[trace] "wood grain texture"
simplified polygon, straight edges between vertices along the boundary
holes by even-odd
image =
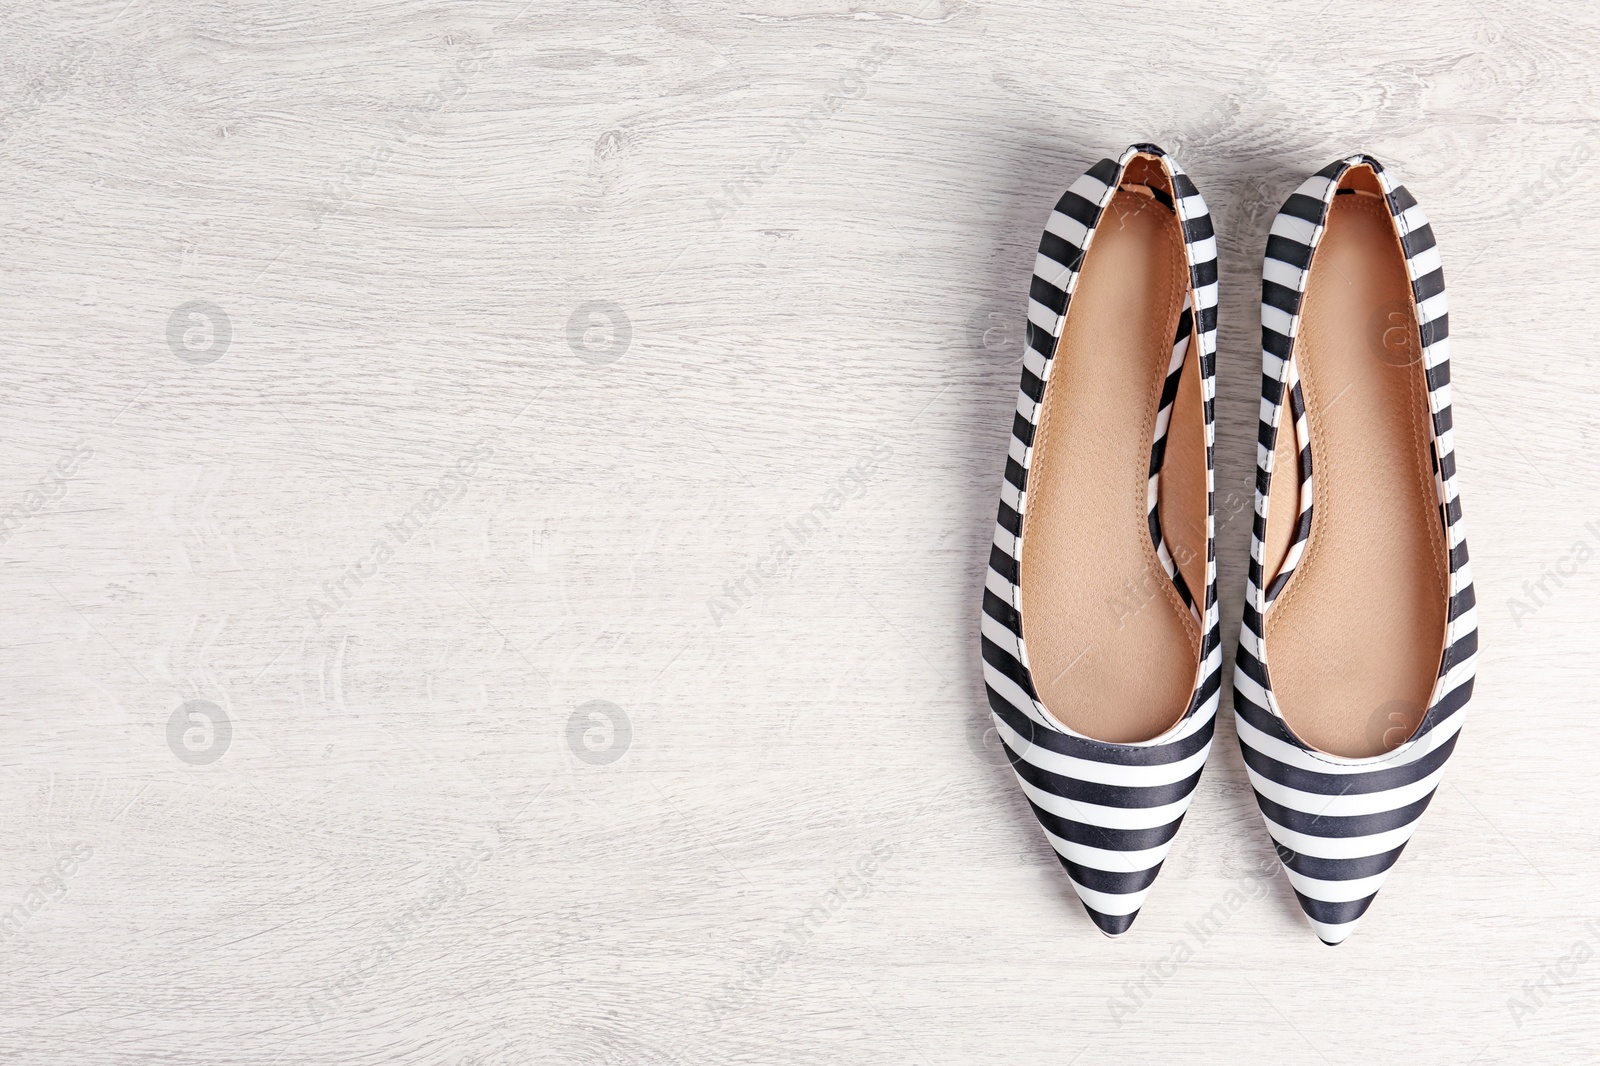
[[[909,1062],[1588,1062],[1599,1044],[1600,898],[1593,651],[1600,621],[1600,468],[1587,297],[1595,288],[1600,18],[1576,7],[1449,0],[1412,11],[1371,2],[979,4],[942,0],[754,0],[680,4],[81,0],[8,8],[0,37],[1,331],[3,677],[0,908],[11,908],[0,969],[0,1062],[74,1064]],[[985,731],[975,620],[1016,384],[1032,250],[1051,202],[1085,166],[1137,139],[1175,151],[1211,203],[1222,246],[1218,483],[1223,618],[1230,654],[1244,583],[1258,388],[1258,264],[1271,214],[1306,173],[1363,148],[1398,170],[1434,220],[1450,282],[1458,443],[1485,648],[1471,721],[1434,808],[1359,933],[1335,951],[1315,941],[1272,862],[1226,713],[1192,812],[1135,930],[1111,943],[1083,915]]]

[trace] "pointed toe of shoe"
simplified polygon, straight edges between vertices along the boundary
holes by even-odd
[[[1146,870],[1133,873],[1114,874],[1092,869],[1058,855],[1070,884],[1094,924],[1108,937],[1117,937],[1128,931],[1149,895],[1150,889],[1160,868],[1160,860]]]
[[[1340,944],[1353,933],[1375,898],[1376,892],[1359,899],[1333,903],[1312,898],[1296,890],[1296,894],[1302,909],[1306,914],[1315,933],[1323,943],[1332,946]]]
[[[1096,926],[1109,938],[1116,938],[1127,932],[1131,927],[1138,913],[1137,909],[1125,914],[1115,915],[1107,914],[1096,910],[1085,902],[1084,907],[1089,916]]]
[[[1337,946],[1343,943],[1353,932],[1356,923],[1349,923],[1343,926],[1331,925],[1312,920],[1311,924],[1320,942],[1328,946]]]

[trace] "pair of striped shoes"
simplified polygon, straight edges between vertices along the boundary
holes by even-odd
[[[1056,203],[1041,239],[1031,285],[1024,366],[983,603],[981,653],[993,722],[1023,791],[1094,924],[1113,937],[1130,928],[1170,848],[1207,760],[1220,699],[1222,663],[1214,544],[1217,526],[1213,465],[1219,255],[1211,218],[1196,185],[1160,147],[1139,143],[1091,168]],[[1334,945],[1350,935],[1396,862],[1439,784],[1472,690],[1476,652],[1475,604],[1455,475],[1445,293],[1433,232],[1413,197],[1371,156],[1353,155],[1310,176],[1281,207],[1267,239],[1262,288],[1262,377],[1251,555],[1232,685],[1237,732],[1247,773],[1283,871],[1319,939]]]

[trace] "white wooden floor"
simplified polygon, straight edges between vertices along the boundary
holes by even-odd
[[[0,754],[0,1061],[31,1064],[970,1063],[1575,1063],[1600,1056],[1600,861],[1594,649],[1600,633],[1600,389],[1594,340],[1600,17],[1578,5],[1451,0],[1411,10],[1379,2],[984,4],[947,0],[690,0],[684,3],[75,0],[10,8],[0,21],[0,336],[4,726]],[[1398,170],[1434,220],[1450,281],[1458,440],[1485,649],[1471,723],[1423,828],[1356,936],[1335,951],[1316,942],[1273,863],[1225,711],[1207,775],[1152,898],[1129,936],[1108,942],[1088,923],[986,732],[975,621],[1018,373],[1026,282],[1047,208],[1082,168],[1138,139],[1174,150],[1210,200],[1223,247],[1218,463],[1225,634],[1231,651],[1244,580],[1257,401],[1259,260],[1272,213],[1305,174],[1361,148]]]

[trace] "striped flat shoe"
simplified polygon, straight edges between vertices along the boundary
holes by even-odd
[[[1142,905],[1189,804],[1213,738],[1221,665],[1213,539],[1213,480],[1217,251],[1208,210],[1193,183],[1160,147],[1137,143],[1116,160],[1102,159],[1061,197],[1045,226],[1031,284],[1025,360],[980,621],[985,682],[995,725],[1023,791],[1095,925],[1110,936],[1127,931]]]
[[[1477,645],[1475,602],[1455,475],[1445,292],[1433,231],[1411,195],[1367,155],[1336,161],[1301,185],[1276,217],[1266,249],[1262,303],[1264,362],[1254,532],[1234,686],[1237,729],[1249,777],[1286,874],[1319,938],[1332,945],[1349,937],[1404,848],[1435,791],[1456,741],[1472,689]]]

